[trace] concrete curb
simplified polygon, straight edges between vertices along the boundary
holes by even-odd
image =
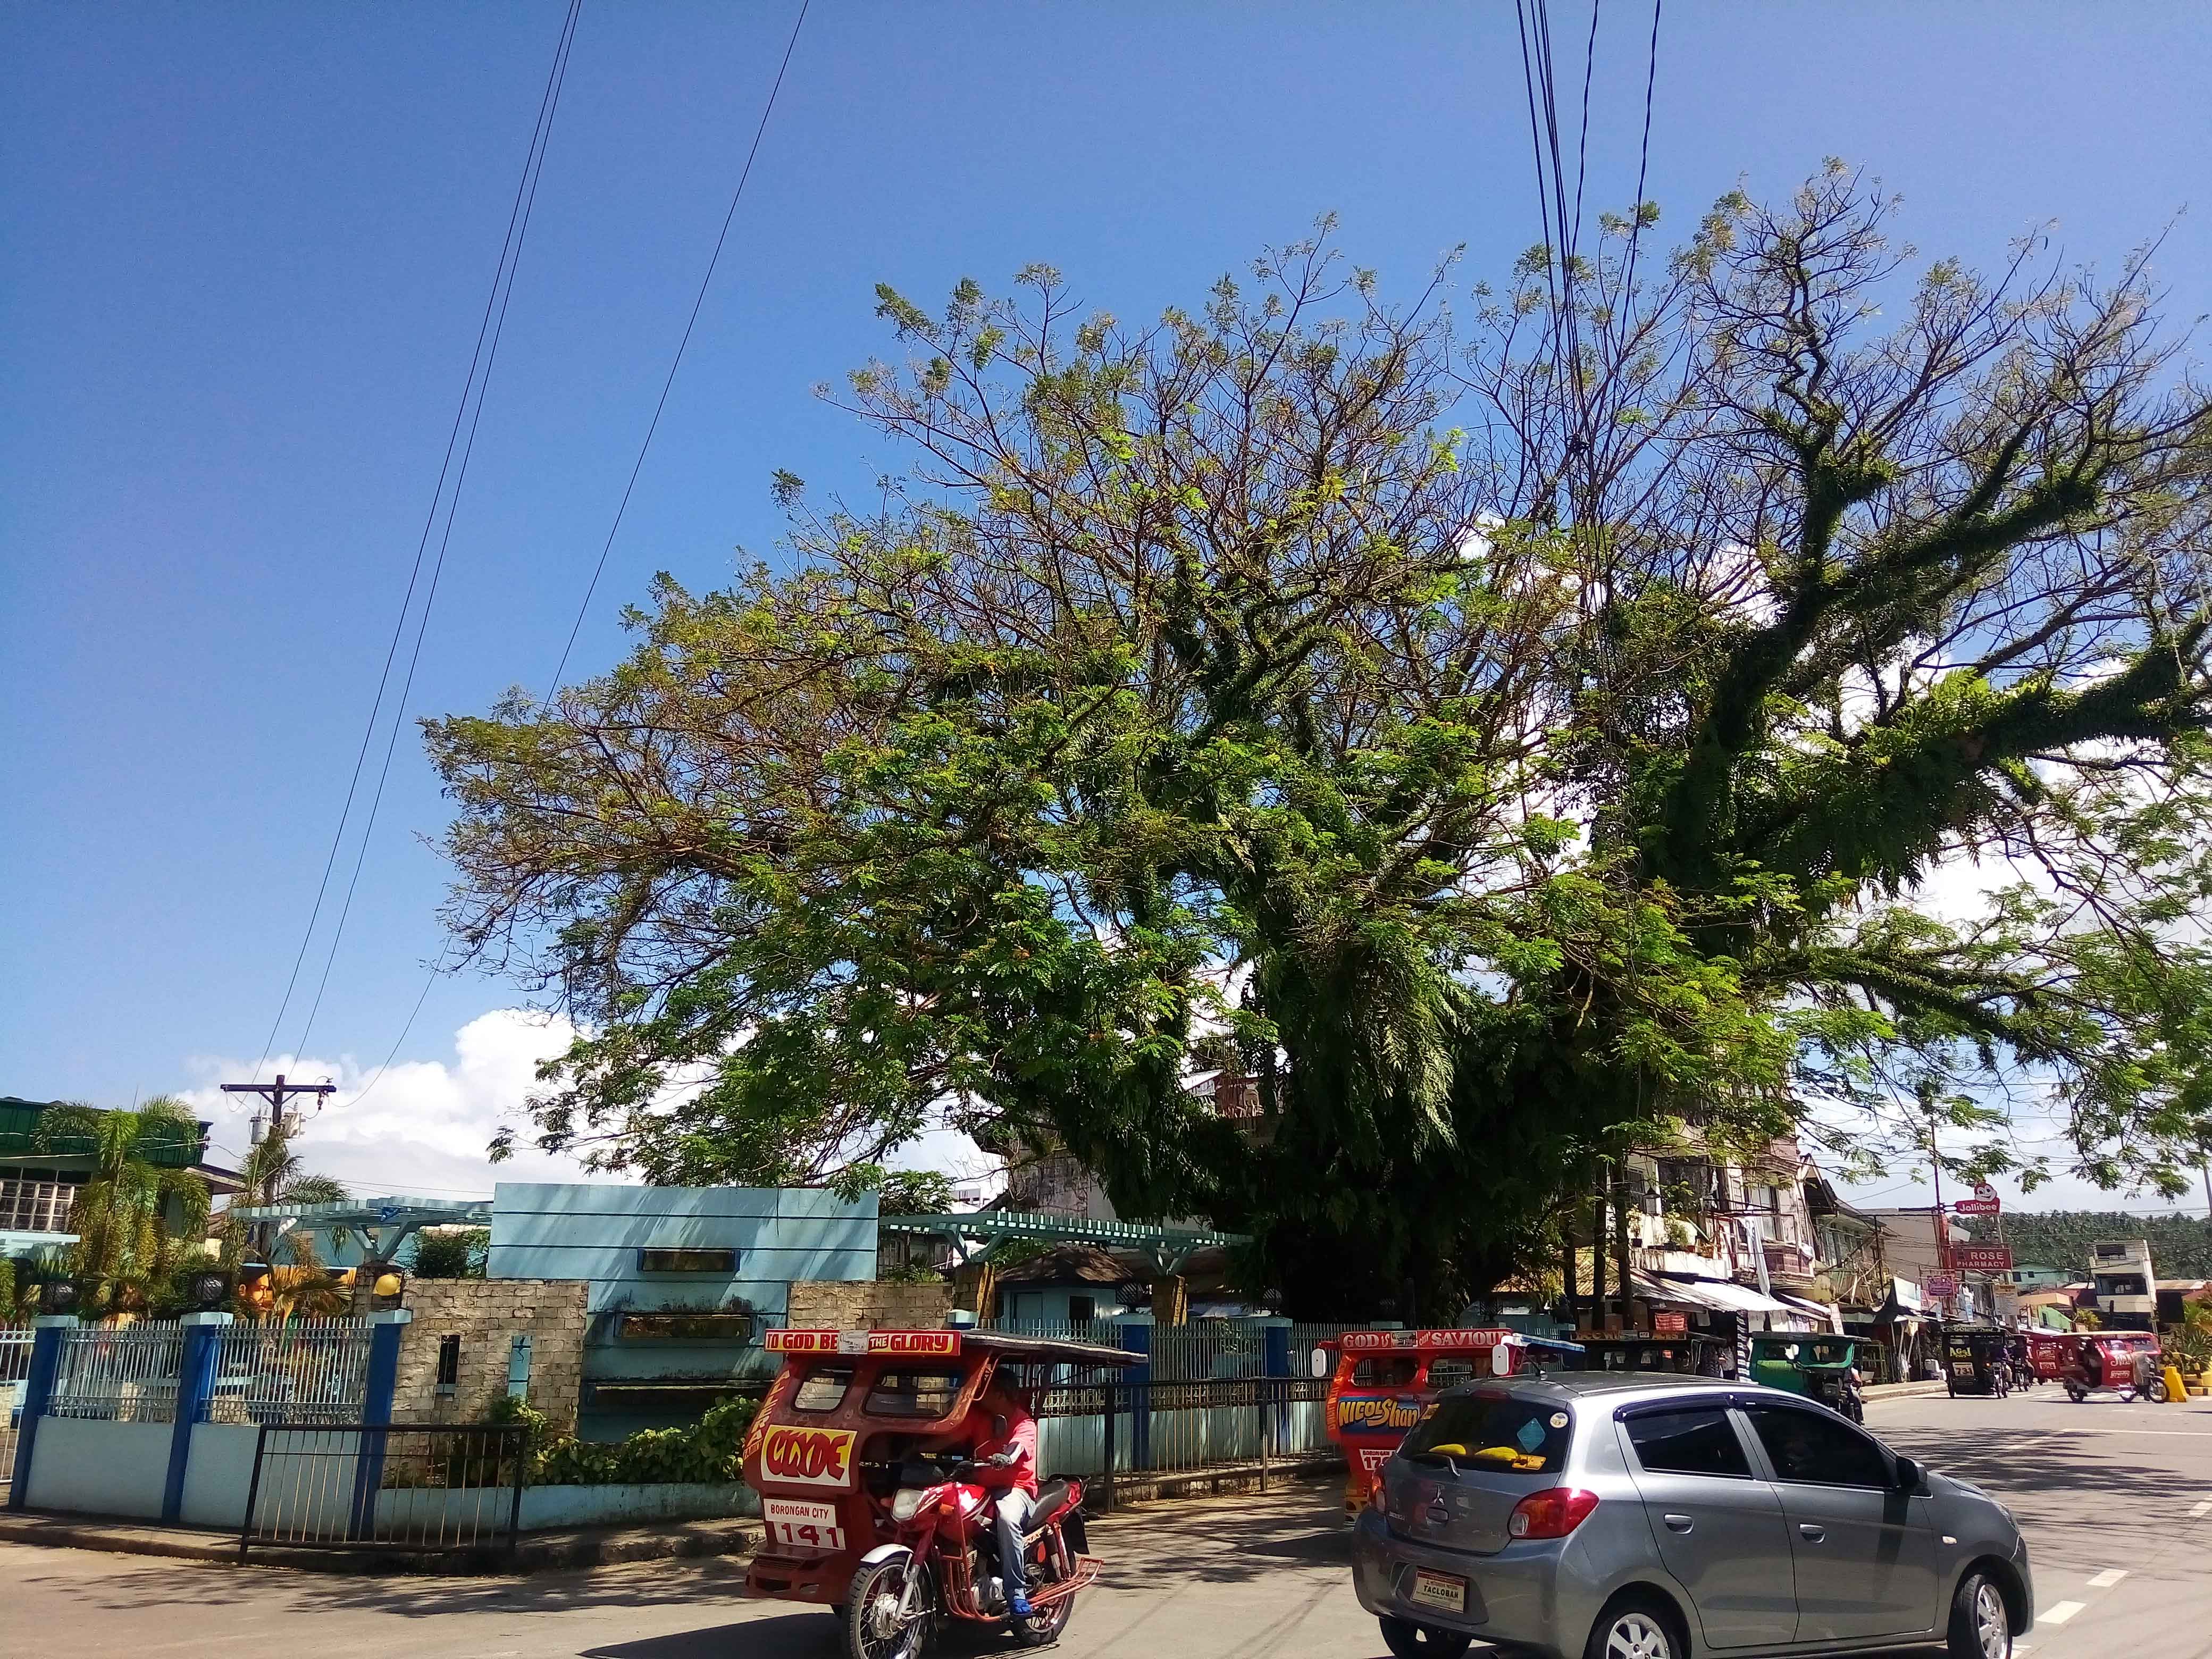
[[[307,1550],[257,1546],[246,1559],[252,1563],[341,1574],[384,1573],[509,1575],[579,1569],[635,1561],[746,1554],[756,1540],[753,1529],[737,1521],[686,1522],[646,1528],[573,1529],[524,1534],[512,1555],[489,1551],[456,1554],[393,1551]],[[241,1564],[234,1534],[37,1512],[0,1513],[0,1542],[149,1556],[231,1566]]]
[[[1948,1385],[1940,1379],[1917,1382],[1873,1385],[1863,1388],[1862,1397],[1864,1403],[1871,1404],[1887,1400],[1918,1397],[1947,1393]]]

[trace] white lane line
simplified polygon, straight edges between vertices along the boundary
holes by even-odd
[[[2112,1588],[2129,1576],[2128,1570],[2109,1569],[2100,1572],[2087,1581],[2088,1588],[2100,1589]]]
[[[2063,1626],[2084,1609],[2086,1604],[2075,1601],[2063,1601],[2037,1615],[2037,1622],[2041,1625]]]
[[[2191,1518],[2201,1518],[2209,1513],[2212,1513],[2212,1500],[2200,1501],[2187,1511]]]

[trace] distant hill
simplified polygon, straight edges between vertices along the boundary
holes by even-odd
[[[2092,1241],[2145,1239],[2149,1243],[2155,1272],[2162,1279],[2212,1279],[2212,1227],[2203,1218],[2179,1213],[2153,1215],[2065,1211],[2037,1213],[2006,1212],[2002,1231],[2017,1265],[2055,1267],[2077,1279],[2086,1278]],[[1974,1222],[1975,1237],[1994,1242],[1996,1232],[1985,1219]]]

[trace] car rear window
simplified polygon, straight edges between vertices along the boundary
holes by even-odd
[[[1556,1472],[1563,1466],[1570,1443],[1570,1415],[1556,1403],[1498,1394],[1479,1393],[1442,1400],[1408,1434],[1400,1450],[1408,1458],[1445,1458],[1468,1468],[1531,1474]]]

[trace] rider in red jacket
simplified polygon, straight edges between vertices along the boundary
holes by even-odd
[[[1037,1492],[1037,1428],[1021,1391],[994,1378],[992,1387],[976,1399],[963,1426],[963,1437],[970,1446],[969,1458],[979,1466],[975,1482],[994,1492],[994,1519],[1001,1573],[1012,1615],[1023,1620],[1033,1615],[1027,1596],[1022,1540]]]

